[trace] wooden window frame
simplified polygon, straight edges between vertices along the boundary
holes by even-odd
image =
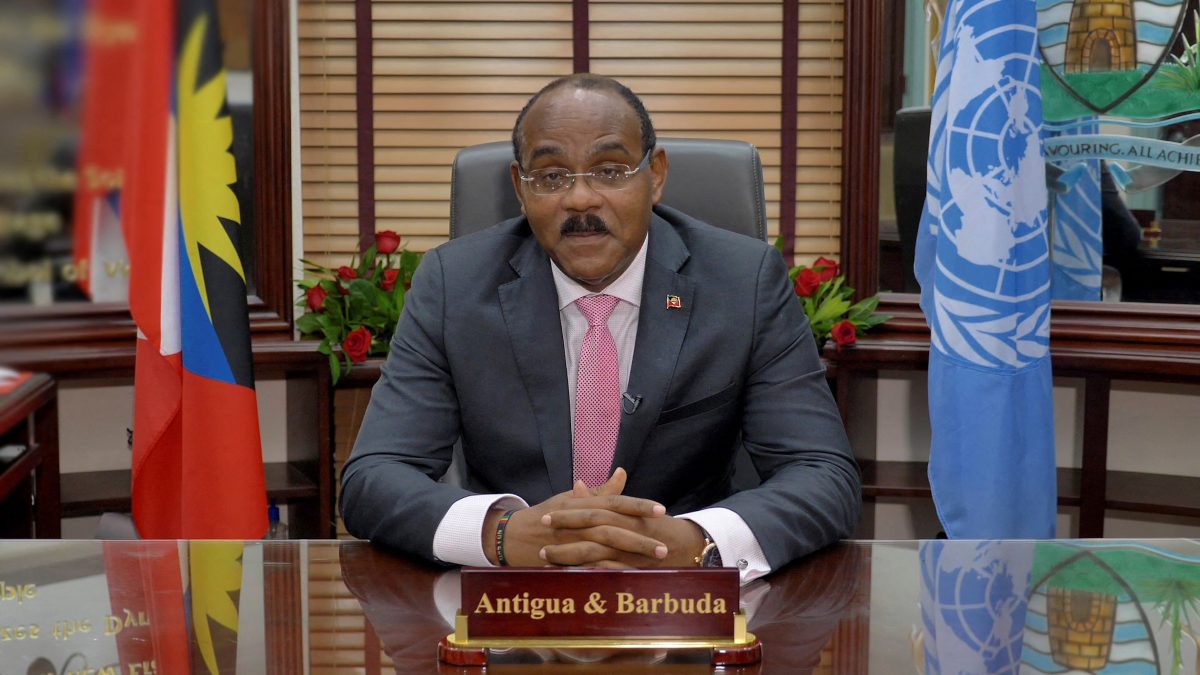
[[[252,336],[257,341],[263,337],[291,338],[293,293],[292,270],[291,174],[290,29],[287,0],[252,0],[253,136],[256,292],[248,297]],[[0,308],[0,360],[28,367],[53,367],[63,359],[78,362],[84,352],[111,353],[115,347],[121,357],[111,365],[123,365],[132,355],[136,330],[126,303],[64,303],[38,307],[26,306]]]
[[[879,235],[878,231],[881,81],[884,57],[877,37],[885,30],[884,13],[879,0],[846,0],[844,88],[842,260],[848,283],[862,296],[879,292]],[[1055,300],[1053,304],[1052,351],[1084,352],[1107,363],[1107,370],[1149,375],[1150,365],[1139,365],[1140,354],[1166,349],[1178,353],[1193,352],[1187,371],[1200,370],[1200,306],[1151,303],[1111,303]],[[880,311],[895,318],[871,333],[881,338],[909,338],[927,343],[929,331],[915,294],[882,292]],[[1162,379],[1170,380],[1172,373],[1162,372]]]

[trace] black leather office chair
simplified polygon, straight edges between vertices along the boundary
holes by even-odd
[[[926,196],[929,135],[931,120],[931,109],[927,107],[912,107],[898,110],[895,117],[893,173],[894,202],[905,283],[905,287],[897,290],[914,293],[919,290],[914,271],[915,246]]]
[[[715,226],[762,240],[766,240],[766,219],[762,167],[757,150],[749,143],[725,140],[658,138],[658,145],[665,149],[670,165],[668,177],[661,203]],[[512,187],[509,166],[513,158],[511,142],[495,142],[469,147],[459,152],[454,161],[451,184],[450,237],[456,237],[484,229],[502,220],[520,215],[520,206]]]
[[[762,165],[756,148],[744,141],[658,138],[658,145],[665,149],[670,167],[661,203],[715,226],[766,241],[766,217]],[[513,158],[511,142],[495,142],[469,147],[459,152],[453,164],[451,190],[450,236],[454,238],[484,229],[505,219],[520,215],[520,206],[512,186],[509,167]],[[736,456],[733,487],[740,490],[754,487],[761,481],[746,452],[739,450]],[[463,463],[460,446],[456,444],[453,463],[444,481],[461,485]]]

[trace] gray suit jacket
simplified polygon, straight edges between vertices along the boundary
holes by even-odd
[[[643,399],[633,412],[622,415],[614,463],[629,472],[626,494],[657,500],[673,515],[715,505],[736,511],[752,530],[773,568],[851,534],[861,509],[859,476],[801,306],[791,288],[781,255],[765,243],[709,226],[662,205],[652,217],[637,338],[627,392]],[[341,511],[350,533],[429,559],[439,521],[455,501],[472,493],[514,492],[533,504],[571,488],[572,437],[561,325],[549,259],[522,217],[444,244],[428,253],[419,269],[342,480]],[[735,450],[744,445],[763,482],[756,488],[735,493],[731,484]],[[461,434],[468,482],[463,488],[440,483]],[[667,308],[667,295],[679,296],[682,308]]]

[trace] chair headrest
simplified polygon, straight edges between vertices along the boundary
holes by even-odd
[[[724,140],[659,138],[658,145],[666,151],[670,167],[661,202],[711,225],[764,240],[766,236],[766,219],[762,167],[757,150],[746,142]],[[509,142],[495,142],[465,148],[458,153],[453,163],[451,188],[450,237],[457,237],[484,229],[500,221],[520,215],[520,205],[512,188],[509,169],[512,158],[512,148]]]

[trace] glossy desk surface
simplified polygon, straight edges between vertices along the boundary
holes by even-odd
[[[232,542],[0,541],[0,675],[35,673],[392,673],[483,672],[438,665],[435,644],[449,633],[459,597],[457,572],[408,560],[361,542],[310,541]],[[813,555],[741,590],[751,630],[764,641],[763,663],[726,672],[907,673],[1198,673],[1197,647],[1200,636],[1200,541],[1190,540],[1042,542],[848,542]],[[575,654],[534,650],[496,654],[488,672],[709,672],[707,654],[636,651]]]

